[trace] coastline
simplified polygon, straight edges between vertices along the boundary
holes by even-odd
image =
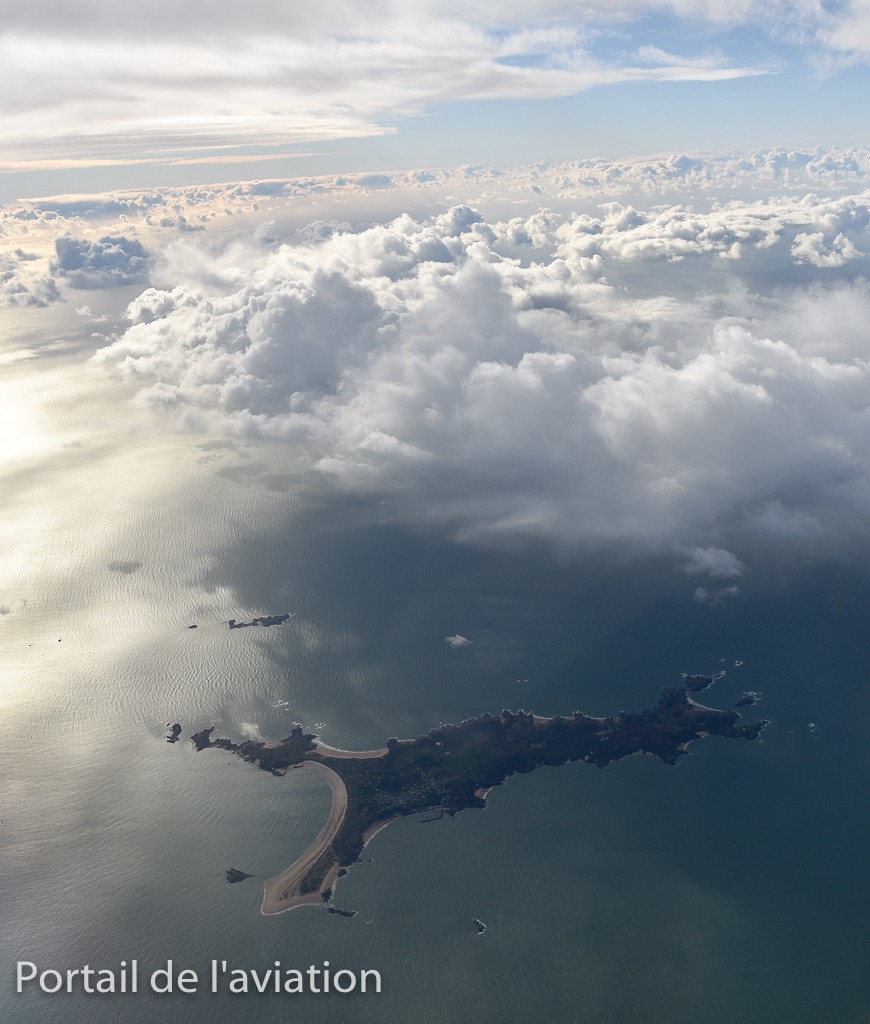
[[[309,757],[298,767],[316,771],[330,786],[333,797],[325,824],[303,853],[289,867],[265,880],[260,912],[265,916],[273,916],[307,905],[319,905],[323,903],[323,894],[335,887],[341,866],[337,858],[325,874],[317,889],[306,893],[299,892],[299,886],[312,868],[328,851],[345,818],[348,799],[347,790],[341,777],[324,762]],[[365,751],[348,751],[318,743],[315,753],[322,757],[336,757],[346,759],[371,759],[385,756],[389,748]],[[363,848],[380,831],[397,818],[395,814],[387,819],[373,824],[363,833]]]
[[[340,748],[335,748],[322,743],[318,739],[314,753],[322,757],[349,759],[368,759],[383,758],[389,752],[387,747],[363,751],[353,751]]]
[[[394,821],[398,819],[401,815],[393,815],[388,818],[373,824],[363,832],[363,849],[365,849],[369,842],[381,831]]]
[[[684,675],[684,686],[664,688],[655,706],[638,713],[621,712],[608,718],[595,718],[576,711],[569,717],[507,711],[440,726],[413,740],[389,740],[384,747],[356,752],[327,746],[297,725],[283,741],[237,743],[224,738],[212,739],[213,726],[190,736],[197,749],[221,748],[276,776],[284,776],[291,767],[319,773],[331,788],[332,800],[321,829],[302,854],[288,868],[265,880],[260,910],[266,916],[330,901],[334,885],[376,834],[398,817],[433,809],[454,814],[467,807],[485,808],[489,791],[515,774],[541,766],[583,761],[602,767],[623,757],[645,753],[673,766],[693,741],[712,735],[755,740],[768,722],[737,726],[740,713],[705,707],[689,697],[713,684],[715,677]],[[457,758],[446,768],[442,759],[457,751]]]
[[[326,820],[315,838],[302,854],[285,870],[267,879],[264,884],[261,906],[261,913],[266,916],[282,913],[303,905],[323,903],[322,893],[332,885],[336,878],[340,867],[337,858],[325,875],[319,887],[312,892],[300,893],[299,887],[308,873],[327,852],[344,820],[347,808],[347,790],[341,777],[327,766],[316,760],[305,760],[301,769],[315,772],[327,781],[332,791],[332,801]]]

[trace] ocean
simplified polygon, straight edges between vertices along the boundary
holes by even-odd
[[[10,335],[4,365],[6,458],[0,469],[2,566],[0,691],[1,1019],[9,1024],[100,1024],[134,1018],[155,1022],[487,1022],[689,1024],[861,1022],[870,1020],[867,973],[870,706],[865,633],[870,584],[865,560],[826,565],[757,552],[738,596],[713,606],[692,599],[697,580],[677,570],[670,552],[570,551],[530,543],[485,549],[430,527],[401,525],[378,501],[340,494],[283,446],[179,433],[129,414],[131,388],[84,362],[80,337],[31,356],[22,331]],[[221,736],[279,738],[298,721],[336,747],[364,749],[501,707],[598,715],[647,707],[680,672],[727,672],[703,701],[727,709],[744,690],[763,691],[763,703],[743,715],[772,719],[761,741],[699,740],[676,768],[639,756],[599,769],[579,763],[511,779],[490,793],[486,809],[428,823],[409,817],[380,832],[336,890],[336,904],[357,914],[347,919],[308,906],[270,919],[259,914],[260,880],[288,865],[317,832],[329,801],[329,788],[313,777],[274,778],[218,751],[194,752],[188,734],[212,723]],[[114,967],[136,958],[142,974],[172,962],[205,975],[213,958],[244,969],[320,965],[381,972],[380,994],[54,995],[14,992],[15,964],[28,959],[43,968]],[[288,612],[293,618],[279,627],[229,631],[227,619]],[[232,865],[258,877],[228,886],[223,873]],[[166,744],[166,724],[184,727],[182,743]],[[472,643],[455,649],[444,640],[458,632]]]

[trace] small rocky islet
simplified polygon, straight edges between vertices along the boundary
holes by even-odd
[[[254,618],[249,622],[240,622],[234,619],[228,620],[228,626],[231,630],[258,626],[265,627],[279,626],[290,619],[290,612],[277,615],[268,615]]]

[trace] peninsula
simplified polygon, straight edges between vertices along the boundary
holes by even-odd
[[[329,902],[335,883],[360,856],[369,837],[396,817],[432,810],[453,815],[462,809],[484,807],[486,791],[515,774],[528,772],[539,766],[582,761],[601,767],[632,754],[653,754],[672,766],[685,754],[690,741],[711,735],[755,740],[768,722],[740,726],[738,713],[699,705],[690,695],[706,690],[719,676],[683,675],[683,686],[664,689],[654,708],[595,719],[580,712],[549,718],[508,710],[438,727],[412,740],[387,739],[384,749],[359,752],[337,750],[319,743],[316,736],[298,727],[278,742],[243,741],[212,737],[213,728],[204,729],[190,737],[197,749],[224,749],[272,775],[284,776],[290,768],[318,774],[332,787],[332,803],[324,825],[306,851],[288,869],[265,881],[262,913],[276,914],[302,905]]]

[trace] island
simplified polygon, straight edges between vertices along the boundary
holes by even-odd
[[[291,617],[289,613],[275,615],[269,615],[253,618],[251,622],[239,622],[232,618],[228,622],[229,629],[238,629],[257,626],[267,627],[281,625]]]
[[[733,705],[734,708],[748,707],[753,706],[761,701],[762,695],[755,691],[747,691],[736,700]]]
[[[768,723],[764,720],[752,725],[739,725],[740,713],[703,706],[691,697],[709,687],[718,676],[684,675],[681,686],[665,688],[655,706],[644,711],[596,718],[577,711],[567,716],[544,717],[527,712],[507,710],[437,727],[414,739],[389,738],[382,749],[354,752],[328,747],[297,725],[283,740],[269,742],[213,738],[213,726],[190,736],[197,750],[222,749],[278,777],[292,769],[318,775],[332,788],[331,806],[322,828],[305,852],[289,868],[265,882],[261,912],[274,915],[307,904],[328,904],[337,882],[359,858],[370,837],[397,817],[431,811],[453,815],[463,809],[484,807],[487,791],[512,776],[542,766],[581,761],[602,767],[629,755],[650,754],[673,766],[686,753],[690,741],[709,736],[755,740]]]

